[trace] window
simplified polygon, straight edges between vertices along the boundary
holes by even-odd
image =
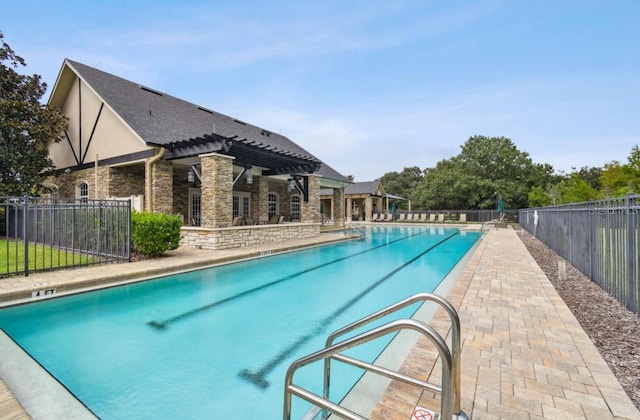
[[[268,214],[269,218],[279,213],[278,210],[278,198],[277,194],[273,193],[269,193],[268,196]]]
[[[291,221],[300,221],[300,209],[301,211],[300,202],[300,196],[298,195],[295,195],[291,196],[291,207],[290,211],[291,215]]]
[[[82,202],[87,202],[89,198],[89,186],[87,182],[86,181],[82,181],[77,187],[76,192],[76,198],[77,198]]]
[[[233,218],[240,216],[245,217],[250,217],[250,193],[234,192],[233,195]]]
[[[189,188],[189,224],[193,226],[201,226],[201,189]]]

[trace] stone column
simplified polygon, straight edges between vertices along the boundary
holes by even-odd
[[[233,202],[233,157],[214,153],[199,156],[201,161],[201,173],[202,177],[201,194],[201,225],[205,228],[230,227],[232,222]]]
[[[152,211],[160,213],[173,214],[173,163],[162,160],[159,160],[152,165]]]
[[[352,200],[351,198],[347,198],[346,201],[346,219],[348,220],[352,220]]]
[[[332,217],[334,220],[334,225],[342,226],[344,223],[345,214],[344,207],[345,201],[344,192],[344,188],[333,189],[332,212]]]
[[[269,181],[268,177],[264,176],[260,176],[258,179],[258,198],[257,203],[252,203],[252,205],[256,206],[258,210],[256,221],[263,220],[268,220],[268,201],[269,185]]]
[[[371,219],[373,210],[373,200],[371,196],[365,198],[365,221],[370,223]]]
[[[312,175],[308,175],[308,202],[304,202],[304,199],[301,200],[301,222],[306,223],[320,223],[321,219],[320,214],[320,181],[318,176]]]

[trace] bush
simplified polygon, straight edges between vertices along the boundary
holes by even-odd
[[[178,248],[180,239],[180,230],[182,222],[179,217],[161,213],[135,212],[132,213],[132,228],[131,237],[133,249],[147,256],[158,256],[169,250],[173,250]]]

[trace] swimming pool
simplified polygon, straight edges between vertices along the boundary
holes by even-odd
[[[365,240],[348,242],[174,275],[155,280],[0,310],[0,327],[101,418],[276,418],[281,417],[284,373],[292,361],[322,347],[328,333],[350,322],[415,293],[433,291],[479,238],[479,233],[432,227],[374,227],[368,228]],[[342,367],[332,386],[332,397],[338,400],[348,391],[361,372],[349,367]],[[321,394],[321,365],[296,374],[295,382]],[[377,341],[353,350],[351,354],[372,359],[385,347],[385,342]],[[293,413],[301,414],[309,408],[306,404],[296,400]],[[396,318],[410,316],[416,307],[397,313]]]

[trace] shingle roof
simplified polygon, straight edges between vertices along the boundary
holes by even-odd
[[[192,142],[206,143],[201,140],[208,138],[222,138],[231,139],[238,144],[276,155],[283,155],[314,168],[315,172],[331,179],[348,182],[346,178],[285,136],[278,134],[161,92],[77,62],[66,59],[66,63],[100,95],[109,105],[148,145],[161,146],[175,149]],[[202,149],[196,148],[195,152],[202,153]]]
[[[357,182],[352,184],[345,187],[345,195],[362,194],[376,194],[378,187],[381,183],[378,181],[368,181],[364,182]]]

